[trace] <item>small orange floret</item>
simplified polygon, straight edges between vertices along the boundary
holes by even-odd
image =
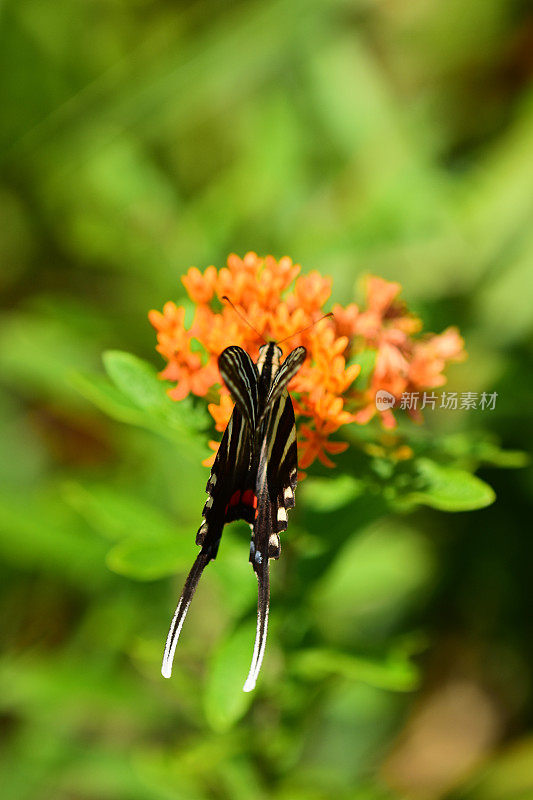
[[[207,407],[219,432],[225,431],[234,403],[221,383],[217,363],[218,356],[229,345],[241,345],[255,361],[260,347],[265,340],[281,341],[284,357],[299,344],[307,348],[308,357],[289,385],[297,421],[301,468],[307,468],[316,458],[327,466],[334,466],[328,455],[343,452],[349,444],[329,439],[341,426],[355,422],[365,425],[377,412],[375,402],[377,390],[384,389],[399,398],[403,391],[440,386],[444,381],[443,371],[448,362],[465,358],[463,341],[456,329],[450,328],[438,335],[414,339],[422,325],[400,299],[401,285],[371,276],[366,281],[366,307],[334,305],[332,315],[322,320],[331,291],[331,280],[316,271],[300,276],[301,267],[289,258],[261,257],[250,251],[242,258],[232,253],[221,270],[210,265],[203,273],[193,266],[181,280],[196,308],[191,326],[185,327],[185,310],[171,302],[166,303],[162,311],[149,311],[149,320],[157,332],[157,348],[167,363],[160,376],[176,384],[168,392],[173,399],[180,400],[191,394],[212,399]],[[374,367],[363,390],[357,384],[361,367],[349,361],[362,349],[375,353]],[[393,410],[379,412],[384,427],[391,428],[396,424]],[[242,316],[221,300],[228,296]],[[215,454],[203,463],[212,465]],[[210,447],[216,451],[219,443],[211,442]]]
[[[307,469],[313,462],[316,458],[325,466],[333,468],[336,464],[328,458],[327,453],[336,454],[344,451],[349,447],[348,443],[335,441],[328,441],[326,434],[307,425],[302,425],[300,432],[299,451],[298,458],[300,469]]]
[[[212,467],[216,457],[220,443],[219,441],[210,440],[208,443],[209,448],[214,452],[201,462],[203,466]]]
[[[311,312],[317,309],[321,309],[331,294],[331,279],[322,277],[318,271],[314,271],[304,276],[300,277],[296,280],[294,292],[294,305],[303,309],[304,311]]]
[[[182,276],[182,281],[191,300],[198,304],[206,304],[210,302],[214,294],[217,280],[217,272],[214,266],[209,266],[203,274],[195,267],[191,267],[186,276]]]
[[[216,430],[223,432],[227,426],[232,413],[234,404],[229,394],[225,393],[221,393],[220,402],[218,405],[214,403],[208,404],[208,409],[215,422]]]
[[[367,281],[367,304],[369,309],[381,315],[385,314],[391,309],[393,302],[401,292],[401,284],[394,282],[390,282],[376,276],[368,276]]]
[[[358,307],[354,302],[344,308],[338,304],[334,304],[332,311],[336,329],[339,335],[351,338],[356,332],[357,328],[356,328],[359,311]]]

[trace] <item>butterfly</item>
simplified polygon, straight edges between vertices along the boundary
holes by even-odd
[[[216,558],[224,526],[229,522],[241,519],[249,523],[252,532],[249,558],[258,581],[257,629],[250,670],[242,691],[248,692],[254,689],[261,666],[266,644],[270,595],[269,562],[271,558],[279,559],[281,549],[279,533],[287,528],[287,509],[294,507],[297,478],[297,454],[295,416],[287,385],[306,359],[306,349],[300,346],[294,349],[281,364],[282,350],[274,341],[260,347],[257,363],[239,346],[229,346],[217,358],[220,374],[235,403],[232,415],[223,436],[206,487],[208,497],[203,510],[203,520],[196,536],[196,543],[201,549],[187,578],[168,632],[161,671],[164,677],[170,678],[177,642],[194,593],[206,565]]]

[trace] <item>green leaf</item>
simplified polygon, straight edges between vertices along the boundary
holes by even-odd
[[[99,534],[115,543],[106,556],[107,567],[116,573],[137,580],[155,580],[189,568],[194,558],[191,530],[187,527],[178,527],[170,517],[138,496],[104,485],[85,486],[72,481],[64,484],[62,488],[63,497]]]
[[[191,542],[185,531],[177,531],[173,537],[162,536],[150,541],[143,538],[130,537],[120,542],[109,551],[106,557],[106,563],[111,570],[119,574],[136,580],[145,581],[155,580],[188,569],[192,564],[195,555],[191,551]]]
[[[299,675],[315,680],[331,675],[336,675],[352,681],[361,681],[373,686],[394,691],[412,691],[417,687],[419,676],[417,668],[406,656],[403,652],[391,652],[387,658],[381,661],[355,656],[329,649],[308,649],[298,654],[293,662],[293,668]]]
[[[480,452],[480,458],[484,464],[497,467],[510,469],[521,468],[528,466],[530,462],[530,458],[527,452],[516,450],[505,450],[496,446],[492,447],[488,444],[487,447]]]
[[[129,353],[121,351],[106,351],[103,355],[104,366],[109,376],[118,389],[140,409],[165,411],[172,402],[167,396],[164,383],[158,379],[156,370],[148,363]]]
[[[435,441],[435,451],[450,457],[460,466],[473,469],[482,464],[504,468],[519,468],[527,466],[530,462],[529,456],[525,451],[503,449],[499,444],[498,440],[486,433],[464,431],[456,434],[443,436]]]
[[[420,459],[417,463],[417,469],[424,488],[411,493],[404,499],[408,505],[420,504],[446,511],[465,511],[483,508],[494,502],[495,494],[492,488],[478,477],[466,471],[449,466],[442,465],[428,459]]]
[[[224,639],[214,652],[208,675],[204,698],[205,714],[210,725],[217,732],[227,731],[244,715],[252,700],[253,692],[245,693],[243,687],[251,662],[256,631],[255,623],[247,622],[236,629]]]
[[[207,429],[208,419],[206,410],[200,405],[196,405],[188,398],[179,402],[172,401],[167,395],[165,383],[159,379],[156,369],[146,362],[130,354],[119,351],[107,351],[103,357],[105,367],[114,385],[101,376],[76,373],[70,373],[70,382],[78,392],[108,415],[119,421],[148,429],[182,446],[187,444],[186,454],[189,459],[198,461],[207,454],[200,446],[200,433]]]
[[[300,493],[307,508],[324,513],[336,510],[345,506],[363,492],[362,482],[357,480],[350,475],[342,474],[336,477],[318,478],[308,477],[302,484]]]
[[[78,392],[102,411],[112,418],[124,423],[146,427],[146,418],[128,398],[102,376],[74,372],[69,375],[69,382]]]
[[[138,539],[153,540],[166,536],[171,537],[175,536],[176,525],[170,517],[132,491],[128,492],[109,485],[84,485],[71,480],[63,484],[62,489],[63,498],[72,507],[101,535],[113,541],[132,536]]]
[[[206,411],[192,405],[190,398],[177,402],[170,399],[167,393],[168,384],[160,379],[154,366],[131,354],[121,351],[106,351],[103,356],[104,367],[110,378],[123,395],[139,409],[145,412],[159,430],[162,423],[183,436],[189,436],[193,433],[205,430],[207,423]]]

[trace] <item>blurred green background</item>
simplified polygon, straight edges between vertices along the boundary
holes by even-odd
[[[532,432],[533,94],[533,20],[529,4],[518,0],[330,0],[178,3],[167,0],[4,0],[0,5],[1,115],[0,257],[1,571],[0,793],[3,800],[239,800],[247,798],[381,800],[528,800],[533,797],[531,582],[531,473],[513,451],[530,449]],[[252,696],[239,691],[250,661],[255,624],[255,580],[247,562],[249,531],[244,523],[227,528],[218,560],[206,572],[184,629],[171,682],[160,678],[160,660],[167,628],[185,574],[196,552],[194,537],[205,495],[208,425],[202,408],[186,402],[168,406],[153,384],[145,403],[128,397],[127,367],[147,369],[114,355],[106,363],[114,384],[103,377],[101,353],[126,349],[161,369],[146,311],[184,296],[179,278],[189,266],[223,265],[228,253],[250,250],[291,258],[334,278],[333,301],[359,301],[358,278],[369,272],[403,283],[405,298],[432,331],[456,323],[465,337],[470,359],[449,373],[455,390],[499,392],[495,411],[433,415],[421,436],[472,469],[497,490],[497,502],[484,510],[448,514],[429,508],[401,514],[387,496],[387,471],[375,462],[383,488],[367,487],[360,475],[372,467],[357,448],[359,428],[336,473],[315,470],[301,486],[279,563],[274,563],[271,624],[263,674]]]

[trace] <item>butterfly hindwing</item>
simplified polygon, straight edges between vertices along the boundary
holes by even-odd
[[[249,522],[254,522],[251,513],[243,504],[245,500],[250,499],[250,507],[253,511],[252,492],[245,490],[250,489],[255,485],[250,478],[251,455],[252,449],[250,432],[238,407],[235,406],[217,453],[206,488],[208,496],[202,513],[203,521],[197,533],[196,543],[205,546],[209,545],[213,553],[212,558],[216,556],[223,528],[226,522],[242,518]],[[239,515],[242,509],[243,515]]]
[[[218,450],[206,488],[208,496],[203,511],[203,519],[196,536],[196,543],[202,548],[187,578],[168,633],[162,665],[162,675],[170,678],[176,645],[191,601],[202,573],[208,563],[216,557],[225,523],[240,517],[234,516],[238,506],[231,503],[239,486],[248,480],[251,455],[250,433],[239,409],[235,407]],[[253,521],[253,508],[246,518]]]
[[[294,494],[297,478],[297,459],[295,417],[291,399],[285,386],[295,372],[286,371],[284,381],[280,382],[281,388],[274,396],[274,401],[270,400],[271,394],[267,395],[267,406],[261,433],[261,447],[256,482],[257,512],[250,549],[250,559],[258,581],[258,599],[256,635],[251,665],[244,687],[245,692],[253,690],[260,670],[266,644],[269,609],[269,558],[279,558],[281,547],[279,533],[287,527],[287,509],[294,506]]]
[[[267,471],[267,479],[271,497],[277,499],[273,512],[274,526],[277,532],[286,530],[288,521],[287,510],[293,508],[295,503],[295,490],[297,482],[297,451],[295,422],[293,406],[289,394],[285,388],[277,402],[283,408],[278,420],[276,430],[272,431],[273,443]]]
[[[237,346],[226,348],[219,357],[220,373],[235,402],[233,412],[220,444],[206,487],[207,497],[203,512],[203,520],[195,539],[201,549],[188,576],[171,624],[166,644],[162,670],[164,677],[170,677],[175,649],[184,620],[198,582],[207,563],[216,557],[224,525],[231,520],[244,519],[252,528],[250,559],[258,580],[257,630],[251,667],[243,690],[248,691],[254,688],[262,662],[266,641],[269,606],[269,560],[280,556],[279,533],[287,528],[287,510],[293,507],[297,476],[297,458],[294,410],[286,387],[305,359],[305,348],[297,348],[279,365],[281,349],[272,342],[261,349],[257,366],[243,349]]]

